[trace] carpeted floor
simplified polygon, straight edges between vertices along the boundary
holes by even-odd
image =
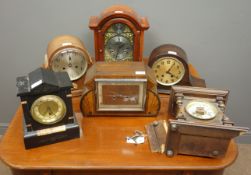
[[[224,175],[247,175],[251,174],[251,144],[239,144],[239,155],[237,159],[234,164],[227,168],[225,171]],[[0,160],[0,175],[11,175],[11,172],[7,166],[5,166]]]

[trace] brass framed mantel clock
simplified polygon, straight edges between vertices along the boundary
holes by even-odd
[[[84,78],[87,70],[92,64],[92,60],[88,52],[84,46],[84,45],[77,37],[69,35],[63,35],[55,37],[52,41],[49,42],[47,49],[47,53],[45,59],[45,68],[49,68],[57,72],[66,72],[68,73],[70,78],[73,83],[73,87],[72,92],[74,96],[78,96],[81,95],[83,87]]]
[[[23,124],[24,132],[24,140],[25,148],[27,149],[61,141],[79,137],[80,134],[78,122],[77,122],[73,112],[72,105],[71,90],[72,84],[68,75],[66,72],[54,72],[48,69],[39,68],[27,74],[28,76],[17,77],[17,83],[18,91],[17,96],[20,97],[23,110],[23,114],[24,120]]]
[[[120,61],[142,61],[143,55],[144,35],[144,31],[149,28],[149,24],[147,18],[138,16],[134,10],[127,6],[123,5],[115,5],[106,9],[102,12],[100,16],[91,16],[89,23],[89,28],[94,30],[95,50],[95,55],[96,61],[105,61],[109,62]]]
[[[199,87],[206,87],[205,81],[202,79],[192,76],[189,71],[189,68],[187,56],[184,50],[178,46],[171,44],[164,44],[154,49],[151,53],[148,64],[153,70],[158,84],[158,92],[161,93],[165,93],[169,94],[170,92],[171,86],[176,85],[196,86]]]
[[[81,99],[80,106],[82,112],[84,116],[97,116],[106,115],[129,116],[155,116],[158,114],[160,107],[160,101],[157,92],[156,84],[154,76],[150,68],[142,62],[115,62],[109,63],[101,62],[97,62],[88,70],[84,85],[85,87],[83,95]]]

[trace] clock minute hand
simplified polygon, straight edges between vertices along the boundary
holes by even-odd
[[[171,69],[172,69],[174,65],[174,61],[173,61],[171,66],[170,67],[167,71],[166,73],[169,74]]]
[[[122,42],[118,47],[116,57],[117,59],[118,54],[121,49],[122,47],[123,49],[124,44]]]

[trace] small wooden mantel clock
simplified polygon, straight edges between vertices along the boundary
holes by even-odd
[[[177,154],[182,154],[217,158],[224,157],[231,139],[247,132],[250,128],[234,126],[234,123],[225,115],[226,105],[229,92],[230,91],[196,87],[180,86],[173,86],[170,97],[169,108],[169,114],[175,117],[175,120],[169,120],[169,123],[166,143],[166,154],[169,156],[173,156]]]
[[[84,116],[99,116],[110,115],[125,116],[155,116],[158,114],[160,107],[160,100],[157,91],[156,81],[151,69],[142,62],[113,62],[111,63],[97,62],[88,70],[84,85],[83,95],[80,102],[80,107],[82,112]]]
[[[176,45],[172,44],[164,44],[160,46],[159,46],[152,51],[150,56],[149,59],[148,65],[153,69],[158,85],[158,92],[161,93],[169,94],[171,89],[171,86],[176,85],[196,86],[199,87],[206,87],[206,85],[205,80],[191,75],[189,69],[189,65],[186,53],[183,49]]]
[[[206,88],[186,86],[176,86],[172,86],[170,96],[168,113],[170,118],[167,123],[165,120],[160,121],[156,121],[146,126],[146,128],[152,152],[158,152],[165,153],[170,157],[180,154],[198,156],[216,158],[220,158],[224,157],[226,153],[231,140],[232,139],[247,132],[250,128],[234,126],[234,123],[225,114],[226,107],[229,91]]]
[[[89,25],[90,29],[94,30],[95,48],[95,55],[96,61],[106,61],[110,62],[115,61],[141,61],[143,56],[144,35],[144,31],[148,29],[149,25],[148,21],[146,17],[141,17],[136,14],[134,10],[127,6],[123,5],[115,5],[108,8],[102,12],[100,16],[91,16],[90,18]]]

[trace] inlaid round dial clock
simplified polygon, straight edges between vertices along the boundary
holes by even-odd
[[[85,48],[83,43],[76,37],[68,35],[63,35],[55,38],[48,44],[47,51],[46,67],[50,68],[51,69],[56,72],[67,72],[73,84],[74,89],[72,90],[78,91],[82,89],[83,85],[83,80],[85,76],[85,73],[92,63],[91,57],[89,56],[88,52]]]
[[[159,93],[165,93],[169,94],[171,86],[176,85],[181,85],[196,86],[205,87],[205,83],[204,80],[194,77],[190,75],[187,57],[185,51],[181,48],[178,46],[171,44],[164,44],[154,49],[150,55],[148,65],[152,68],[156,78],[156,80],[158,84],[158,89]]]
[[[148,29],[149,27],[147,18],[138,16],[134,10],[127,6],[121,5],[115,5],[106,9],[98,16],[91,16],[89,24],[90,29],[94,30],[95,48],[95,57],[97,61],[115,62],[118,61],[142,61],[143,53],[144,35],[144,31]]]

